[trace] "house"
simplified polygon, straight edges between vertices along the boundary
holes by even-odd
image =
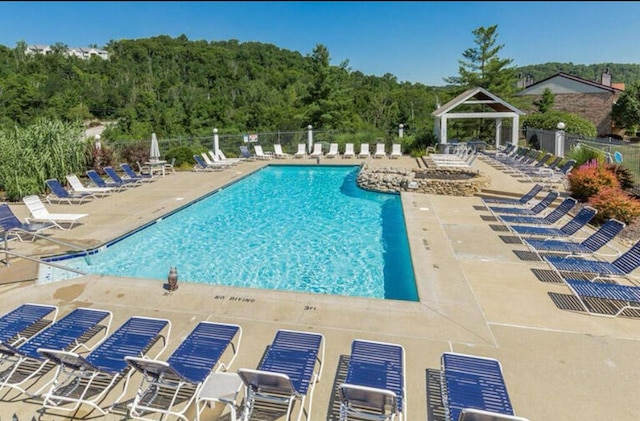
[[[526,81],[524,89],[517,93],[518,96],[531,96],[532,101],[539,99],[547,87],[554,95],[554,102],[552,109],[573,113],[593,122],[596,127],[598,135],[605,135],[614,132],[611,116],[612,107],[624,89],[624,84],[612,83],[608,68],[601,76],[600,81],[592,81],[561,72],[535,83],[530,78]]]
[[[103,59],[108,59],[108,52],[105,50],[92,47],[80,47],[76,48],[70,48],[66,50],[65,55],[68,56],[74,56],[86,60],[93,56],[97,56]],[[25,53],[30,55],[35,54],[49,54],[53,53],[53,49],[48,45],[30,45],[26,47]]]

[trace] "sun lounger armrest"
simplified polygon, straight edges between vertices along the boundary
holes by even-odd
[[[459,421],[529,421],[528,419],[521,417],[513,415],[509,415],[476,409],[467,408],[469,409],[463,409],[460,415]]]

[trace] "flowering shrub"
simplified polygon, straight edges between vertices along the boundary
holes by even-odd
[[[581,202],[586,202],[592,196],[596,194],[606,187],[620,189],[620,184],[616,176],[595,160],[592,160],[579,167],[574,169],[568,174],[569,188],[572,197]]]
[[[631,224],[640,214],[640,202],[624,191],[618,188],[605,187],[589,199],[588,204],[598,211],[592,222],[599,224],[604,222],[612,218],[619,220],[627,224]]]

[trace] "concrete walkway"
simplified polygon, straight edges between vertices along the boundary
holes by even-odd
[[[198,321],[207,320],[240,324],[244,332],[240,352],[230,371],[242,367],[255,368],[276,331],[281,328],[318,332],[325,336],[327,346],[322,379],[314,391],[312,420],[337,420],[337,385],[344,379],[345,359],[355,338],[398,343],[406,349],[407,420],[443,421],[438,378],[441,353],[449,350],[500,359],[515,413],[531,420],[634,420],[640,411],[636,374],[640,371],[640,320],[632,317],[606,318],[591,316],[579,311],[566,286],[551,278],[539,277],[548,268],[543,262],[521,259],[524,246],[512,243],[481,208],[480,197],[452,197],[406,193],[401,194],[420,302],[389,301],[191,284],[182,280],[177,291],[168,293],[160,281],[103,276],[89,276],[42,285],[34,284],[35,266],[12,259],[10,267],[0,267],[0,313],[4,313],[27,301],[59,305],[62,314],[81,306],[113,310],[115,327],[134,314],[169,318],[173,326],[165,358]],[[270,163],[315,164],[313,160],[294,160],[246,162],[218,173],[180,172],[143,186],[80,205],[47,205],[51,212],[89,212],[83,223],[69,231],[54,231],[55,238],[91,247],[100,245]],[[2,418],[17,414],[20,419],[61,420],[51,412],[38,417],[38,400],[24,400],[24,395],[9,403],[6,395],[0,402]],[[477,160],[475,166],[492,178],[491,190],[521,195],[532,187]],[[40,255],[59,253],[61,247],[39,239],[34,243],[10,242],[11,250]],[[403,157],[398,160],[368,159],[368,165],[417,167],[415,158]],[[323,160],[321,164],[361,164],[363,160]],[[96,418],[97,414],[80,409],[73,419]],[[23,205],[11,205],[18,216],[28,216]],[[133,398],[138,381],[133,381],[124,400]],[[122,413],[96,419],[119,420],[126,419]],[[227,419],[209,411],[204,419]]]

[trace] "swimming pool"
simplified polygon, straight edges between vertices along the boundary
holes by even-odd
[[[418,300],[400,196],[362,190],[355,184],[359,166],[300,166],[270,165],[185,207],[130,235],[109,244],[86,261],[80,257],[55,262],[89,273],[166,280],[169,266],[177,266],[180,281],[255,288],[414,301]],[[47,266],[39,276],[40,283],[71,277],[70,273]]]

